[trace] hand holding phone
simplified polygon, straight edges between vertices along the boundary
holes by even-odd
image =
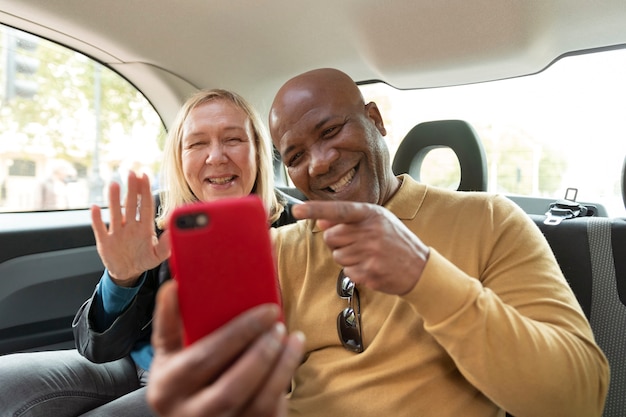
[[[188,345],[216,329],[244,311],[259,304],[270,303],[281,304],[273,256],[267,215],[260,199],[255,194],[240,198],[231,198],[208,202],[200,202],[176,208],[170,219],[171,253],[170,267],[179,287],[179,304],[184,330],[184,344]]]

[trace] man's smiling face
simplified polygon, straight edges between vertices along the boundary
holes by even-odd
[[[285,85],[274,102],[270,115],[270,127],[275,145],[279,151],[292,181],[309,199],[326,200],[346,200],[381,204],[388,198],[386,186],[389,164],[389,157],[383,136],[385,132],[379,112],[374,103],[365,105],[358,89],[351,81],[334,83],[312,77],[303,77]]]

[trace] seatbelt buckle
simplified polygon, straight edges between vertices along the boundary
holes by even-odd
[[[581,211],[580,207],[582,207],[576,203],[573,203],[566,200],[560,200],[549,205],[549,210],[545,213],[547,217],[544,221],[544,224],[549,225],[556,225],[560,224],[564,220],[570,218],[578,217]]]
[[[544,214],[547,216],[543,223],[547,225],[559,225],[563,220],[571,218],[589,216],[594,216],[597,212],[596,206],[586,206],[576,202],[575,200],[577,195],[577,189],[573,188],[568,188],[566,191],[566,195],[565,199],[558,200],[550,205],[548,211]]]

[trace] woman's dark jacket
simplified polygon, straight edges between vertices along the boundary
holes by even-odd
[[[74,319],[72,324],[76,348],[83,356],[93,362],[100,363],[112,361],[128,356],[137,342],[149,342],[152,330],[152,319],[155,306],[156,294],[160,285],[170,278],[170,272],[167,260],[157,267],[147,272],[144,282],[135,298],[122,314],[118,316],[111,326],[103,332],[97,332],[92,324],[94,313],[92,307],[93,296],[80,307]],[[300,202],[300,201],[278,190],[276,190],[277,197],[285,203],[285,208],[279,219],[273,223],[271,227],[277,227],[297,221],[291,214],[291,206]]]

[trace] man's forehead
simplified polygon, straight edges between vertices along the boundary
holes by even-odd
[[[278,95],[281,106],[289,106],[298,105],[304,107],[322,105],[329,106],[336,102],[345,100],[346,95],[342,92],[340,88],[332,83],[325,83],[314,80],[305,79],[298,82],[294,82],[285,85],[283,89]]]
[[[292,96],[292,100],[284,101],[282,106],[272,111],[271,116],[271,123],[277,130],[281,137],[291,130],[311,129],[317,124],[319,119],[324,118],[324,114],[330,111],[331,107],[330,103],[317,99],[312,95],[303,95],[298,96],[298,101]]]
[[[343,117],[353,109],[348,96],[337,91],[329,84],[316,84],[314,89],[311,83],[300,83],[288,84],[279,94],[270,113],[270,125],[274,139],[279,141],[280,146],[283,147],[285,141],[292,142],[298,137],[306,136],[316,132],[329,120],[339,117]]]
[[[337,112],[333,112],[331,108],[324,106],[319,107],[314,107],[304,108],[296,114],[295,110],[292,118],[282,126],[281,130],[282,132],[281,136],[286,139],[292,139],[295,137],[300,137],[315,134],[327,124],[331,120],[339,117]]]
[[[305,102],[315,98],[314,91],[307,87],[298,85],[293,87],[288,87],[284,89],[280,97],[283,105],[287,104],[292,104],[301,102]]]

